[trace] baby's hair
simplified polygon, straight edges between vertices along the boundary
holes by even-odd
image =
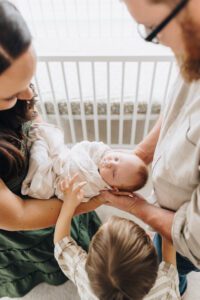
[[[141,300],[149,291],[153,286],[157,277],[158,263],[156,251],[150,239],[142,228],[132,221],[122,218],[114,216],[109,219],[108,223],[102,226],[93,238],[90,246],[86,264],[86,269],[90,282],[91,287],[93,291],[100,300],[128,300],[132,299],[137,300]]]
[[[131,186],[130,189],[131,191],[131,187],[133,192],[134,191],[141,189],[147,182],[148,178],[148,169],[144,162],[143,161],[140,167],[139,166],[138,175],[138,180],[137,184],[132,187]]]
[[[140,189],[145,186],[145,185],[147,182],[149,174],[148,173],[148,168],[146,164],[145,164],[143,160],[136,155],[139,160],[140,160],[141,164],[138,170],[138,182],[135,182],[135,180],[133,185],[122,187],[124,186],[119,187],[120,190],[127,191],[132,191],[132,192]],[[126,154],[130,155],[133,155],[132,151],[129,151],[121,149],[113,149],[109,151]]]
[[[141,164],[138,169],[137,175],[137,181],[135,177],[134,179],[134,183],[132,185],[128,186],[122,186],[118,188],[122,191],[129,191],[131,192],[136,191],[144,187],[147,182],[148,178],[148,168],[142,160],[141,159]]]

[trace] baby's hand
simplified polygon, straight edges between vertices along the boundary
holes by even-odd
[[[61,181],[60,186],[61,191],[63,192],[64,198],[63,200],[75,208],[81,203],[84,197],[84,192],[82,188],[86,183],[87,182],[83,182],[79,183],[75,188],[74,185],[74,184],[78,176],[78,174],[75,174],[72,178],[72,179],[67,178],[67,177],[63,180]]]

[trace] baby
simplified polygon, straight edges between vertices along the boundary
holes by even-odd
[[[128,153],[113,150],[102,142],[93,142],[85,141],[78,143],[70,149],[67,146],[64,142],[63,132],[57,127],[51,124],[37,123],[32,126],[29,135],[30,156],[28,173],[22,185],[22,194],[41,199],[47,199],[55,195],[59,198],[63,200],[63,193],[60,188],[60,183],[65,177],[72,178],[74,174],[78,173],[79,177],[77,182],[85,181],[88,183],[83,187],[84,193],[84,197],[83,201],[87,201],[91,198],[99,194],[100,190],[107,189],[134,191],[139,189],[144,186],[148,178],[148,173],[147,168],[143,161],[135,155]]]
[[[67,277],[74,282],[78,290],[79,295],[82,300],[130,300],[153,300],[157,299],[164,300],[176,300],[180,299],[178,284],[178,273],[176,269],[176,252],[172,245],[163,238],[163,261],[158,267],[158,261],[156,251],[150,238],[142,228],[132,221],[122,218],[116,217],[112,217],[105,223],[100,228],[93,238],[89,250],[88,254],[81,248],[76,243],[70,236],[70,227],[72,218],[76,208],[80,203],[84,194],[82,188],[85,183],[80,183],[75,189],[73,186],[76,176],[69,182],[65,182],[61,184],[65,195],[62,208],[56,224],[54,236],[55,250],[55,256],[62,270]]]

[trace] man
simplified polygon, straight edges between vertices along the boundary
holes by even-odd
[[[180,294],[184,293],[187,287],[186,274],[192,271],[200,271],[200,237],[199,233],[200,223],[200,81],[200,8],[199,0],[124,0],[131,14],[138,24],[138,29],[142,37],[149,42],[161,43],[171,48],[175,55],[180,68],[181,76],[176,83],[164,113],[148,136],[138,145],[134,152],[148,164],[153,160],[152,169],[153,195],[160,207],[153,206],[140,196],[135,194],[133,198],[124,195],[115,195],[108,192],[102,192],[103,198],[107,199],[111,205],[135,215],[155,229],[159,234],[172,241],[177,251],[177,264],[180,280]],[[161,257],[160,236],[156,235],[155,243]]]

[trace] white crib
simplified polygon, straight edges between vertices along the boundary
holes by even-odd
[[[174,59],[170,56],[162,56],[156,57],[152,56],[112,57],[104,56],[100,57],[95,56],[91,57],[75,56],[56,56],[52,57],[47,56],[43,57],[39,57],[39,63],[35,79],[35,83],[39,96],[38,106],[44,119],[49,122],[55,123],[64,129],[66,142],[71,145],[81,140],[101,140],[113,147],[120,147],[133,148],[149,131],[165,105],[169,91],[177,71]]]

